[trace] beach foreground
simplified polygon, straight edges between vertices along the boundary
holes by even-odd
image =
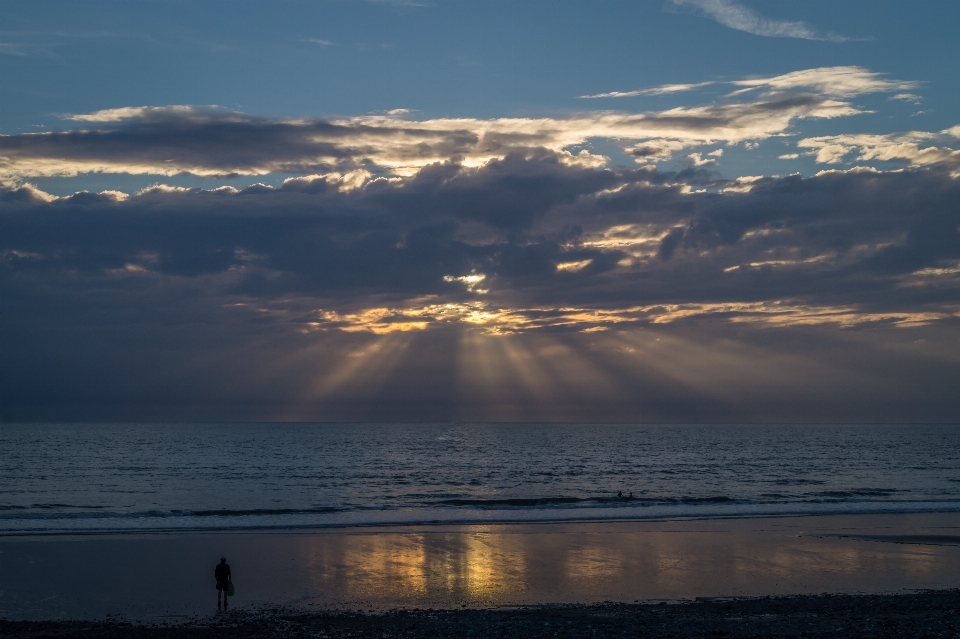
[[[397,610],[378,613],[306,613],[279,609],[250,612],[232,612],[209,619],[176,624],[131,623],[118,620],[98,621],[0,622],[0,637],[38,638],[43,637],[74,637],[80,639],[216,638],[373,637],[381,638],[474,637],[537,638],[596,637],[664,637],[668,638],[705,637],[865,637],[956,637],[960,631],[960,592],[953,590],[900,595],[828,596],[701,601],[678,604],[611,604],[550,606],[505,610]]]
[[[403,608],[459,609],[568,604],[678,602],[699,598],[784,596],[827,593],[878,594],[960,588],[960,513],[930,513],[684,521],[641,521],[359,528],[288,532],[218,532],[186,534],[0,537],[0,618],[11,620],[100,619],[119,614],[128,620],[183,622],[217,613],[213,569],[222,554],[231,563],[238,594],[230,600],[232,611],[281,607],[306,611],[381,611]]]

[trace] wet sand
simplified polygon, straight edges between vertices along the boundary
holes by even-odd
[[[227,555],[238,590],[231,607],[249,611],[280,605],[306,611],[347,610],[380,611],[399,608],[474,608],[571,603],[676,601],[707,597],[750,597],[820,593],[888,593],[924,589],[946,589],[960,587],[960,513],[838,516],[662,522],[618,522],[404,527],[284,532],[24,537],[0,537],[0,619],[101,619],[110,614],[134,620],[183,622],[193,616],[205,617],[216,611],[213,569],[220,555]]]

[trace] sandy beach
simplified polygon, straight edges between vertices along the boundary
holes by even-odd
[[[184,534],[4,537],[0,541],[0,617],[9,620],[99,619],[114,615],[129,620],[179,622],[216,613],[213,566],[225,554],[232,567],[238,594],[230,600],[233,610],[253,611],[279,606],[302,611],[347,611],[380,612],[398,608],[473,609],[537,605],[692,601],[701,598],[761,597],[831,593],[864,594],[950,589],[960,586],[960,514],[941,513],[651,522],[615,522],[364,528],[258,533],[217,532]]]

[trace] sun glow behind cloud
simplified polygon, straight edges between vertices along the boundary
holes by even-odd
[[[708,405],[718,416],[743,403],[758,402],[772,390],[799,399],[805,394],[818,393],[811,381],[849,384],[852,373],[839,362],[826,363],[809,355],[779,353],[774,350],[705,336],[696,337],[650,329],[634,328],[575,337],[548,333],[532,335],[493,335],[473,330],[461,331],[448,347],[455,367],[438,389],[458,407],[450,416],[454,419],[470,419],[480,405],[486,418],[498,421],[528,421],[548,417],[569,419],[577,403],[587,407],[623,403],[627,397],[637,414],[655,418],[661,414],[664,397],[684,397],[689,406]],[[304,419],[331,401],[371,401],[396,385],[395,379],[422,380],[430,364],[423,340],[409,334],[370,336],[358,349],[318,366],[308,391],[283,414],[284,419]],[[422,394],[415,385],[402,392]]]
[[[894,341],[935,361],[952,357],[915,344],[912,335],[948,335],[960,316],[957,269],[958,129],[845,134],[846,118],[921,100],[922,85],[856,66],[831,66],[753,78],[718,79],[580,96],[591,99],[648,97],[689,104],[641,111],[598,111],[519,117],[424,117],[406,108],[333,118],[268,118],[213,106],[123,107],[68,117],[72,130],[0,136],[0,197],[5,297],[26,309],[48,294],[47,306],[62,312],[21,318],[26,333],[46,317],[51,332],[98,325],[107,314],[160,332],[215,327],[244,348],[205,357],[255,371],[234,385],[237,394],[276,378],[281,418],[342,415],[419,403],[412,409],[509,419],[567,418],[582,406],[618,405],[622,415],[638,415],[645,402],[660,402],[657,414],[722,414],[728,407],[760,402],[759,388],[788,398],[827,379],[868,389],[878,352]],[[159,176],[151,185],[129,190],[99,187],[57,197],[26,180],[109,179],[113,176]],[[830,348],[820,348],[814,361],[807,338],[820,345],[871,343],[869,349],[849,346],[857,364],[837,363]],[[804,167],[808,175],[761,175],[765,156]],[[147,346],[128,335],[123,353]],[[887,361],[888,391],[900,371]],[[245,366],[246,346],[258,365]]]
[[[828,324],[845,328],[880,322],[902,327],[921,326],[942,320],[960,317],[960,307],[937,312],[868,312],[852,306],[812,306],[789,301],[774,300],[765,302],[737,302],[701,304],[662,304],[615,309],[581,308],[547,308],[509,309],[493,307],[482,302],[450,303],[400,308],[375,308],[342,315],[332,311],[320,311],[321,320],[307,323],[305,331],[335,329],[347,332],[367,332],[379,335],[425,330],[443,325],[460,324],[477,326],[490,335],[506,335],[539,330],[561,329],[589,332],[604,330],[617,325],[657,325],[710,316],[718,316],[735,323],[750,323],[771,327],[823,325]],[[956,274],[956,269],[927,269],[914,276],[941,276]],[[754,263],[753,269],[766,265]]]

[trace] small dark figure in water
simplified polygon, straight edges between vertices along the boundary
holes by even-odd
[[[617,496],[619,498],[623,498],[623,496],[622,491],[618,491]]]
[[[228,597],[227,593],[229,585],[232,581],[230,566],[226,562],[226,557],[221,557],[220,562],[215,569],[216,586],[218,593],[218,611],[221,606],[221,593],[223,598],[223,609],[226,610],[228,606]]]
[[[632,491],[630,491],[628,499],[633,499],[633,495]]]

